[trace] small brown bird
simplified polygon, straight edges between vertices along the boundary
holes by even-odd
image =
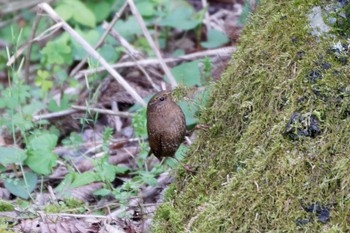
[[[165,157],[170,157],[174,156],[178,148],[185,138],[186,132],[186,125],[185,116],[183,112],[179,106],[174,102],[171,95],[173,93],[170,91],[161,91],[154,95],[150,100],[147,107],[147,128],[149,140],[150,150],[149,155],[153,154],[160,160]]]

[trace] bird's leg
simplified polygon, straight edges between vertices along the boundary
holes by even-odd
[[[184,164],[174,156],[173,158],[182,166],[187,173],[196,173],[196,172],[195,168],[194,168],[187,164]]]
[[[173,158],[182,166],[187,173],[194,173],[196,172],[195,169],[190,166],[191,165],[184,164],[174,156],[175,157],[171,157]],[[150,157],[153,153],[152,150],[150,150],[147,157],[148,159],[147,163],[146,164],[147,168],[152,166],[151,165],[150,162],[151,162]],[[158,164],[162,165],[164,162],[166,158],[167,157],[162,157],[161,159],[157,157],[157,159],[158,159],[160,163]]]
[[[152,167],[152,161],[153,157],[152,159],[151,156],[153,153],[151,149],[150,149],[146,158],[146,164],[145,162],[146,170],[147,171],[151,170],[148,168]]]
[[[202,130],[206,131],[211,127],[207,124],[198,124],[195,126],[190,131],[189,129],[186,133],[186,135],[191,136],[194,131],[197,130]]]
[[[147,168],[147,172],[149,170],[148,168],[152,167],[153,169],[152,164],[153,157],[151,155],[153,154],[154,157],[157,158],[158,162],[159,160],[159,166],[161,166],[164,162],[166,157],[162,157],[161,159],[155,156],[151,149],[150,149],[147,156],[147,160],[146,164]]]

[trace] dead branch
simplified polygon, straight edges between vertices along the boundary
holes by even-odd
[[[217,56],[226,58],[227,57],[232,55],[232,54],[236,49],[236,47],[225,47],[221,48],[209,50],[188,54],[182,56],[169,58],[165,58],[163,61],[167,63],[183,61],[188,61],[197,59],[205,57],[210,57]],[[86,75],[92,75],[92,74],[105,71],[105,67],[99,67],[95,68],[86,70],[81,70],[75,77],[76,79],[80,79]],[[138,64],[143,66],[154,65],[159,65],[160,63],[158,59],[146,59],[144,60],[140,60],[139,59]],[[112,68],[116,69],[118,68],[122,68],[135,66],[135,63],[132,61],[128,62],[119,63],[112,65]]]

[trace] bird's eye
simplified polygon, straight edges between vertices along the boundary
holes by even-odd
[[[164,101],[165,99],[165,97],[163,96],[159,98],[160,101]]]

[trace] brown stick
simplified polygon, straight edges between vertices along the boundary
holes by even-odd
[[[32,50],[33,40],[35,36],[36,31],[41,18],[41,14],[40,16],[41,11],[38,7],[37,11],[37,15],[36,15],[34,23],[32,27],[32,30],[28,46],[28,48],[25,61],[25,80],[26,84],[29,84],[29,76],[30,58],[31,52]]]
[[[203,51],[184,55],[182,56],[176,57],[166,58],[163,60],[167,63],[182,61],[186,61],[193,60],[204,57],[208,56],[209,57],[217,56],[220,57],[220,56],[225,57],[231,56],[231,55],[234,51],[235,53],[236,47],[223,47],[223,48],[208,50]],[[105,71],[105,67],[99,67],[95,68],[86,70],[81,70],[75,77],[76,79],[80,79],[86,75],[90,75],[96,73]],[[144,60],[140,60],[139,59],[138,64],[143,66],[154,65],[159,65],[160,63],[158,59],[146,59]],[[114,69],[134,66],[136,64],[132,61],[127,62],[119,63],[112,65]]]

